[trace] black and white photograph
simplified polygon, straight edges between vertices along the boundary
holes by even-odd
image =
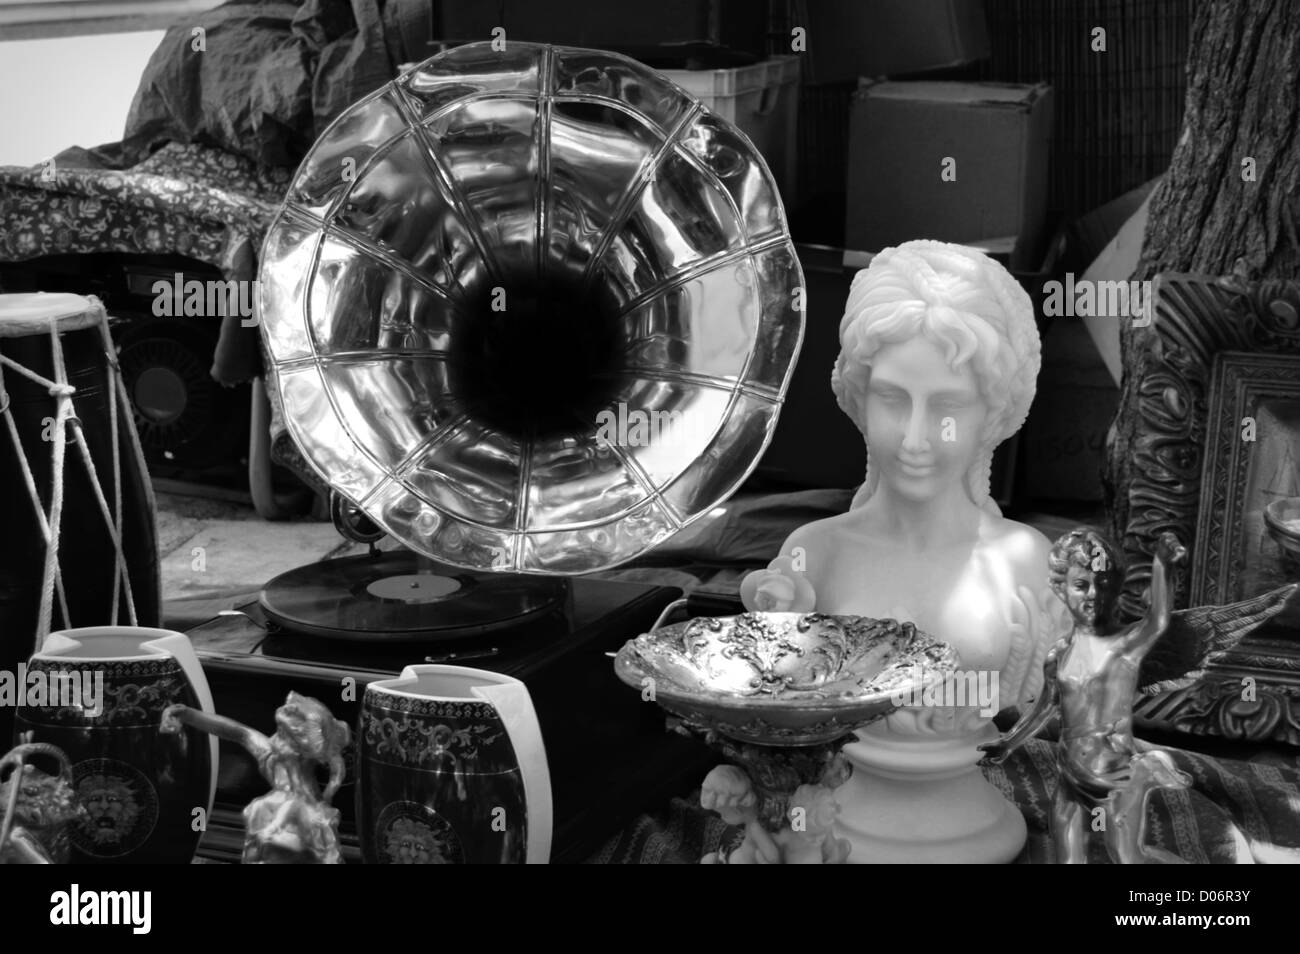
[[[1143,926],[1206,930],[1227,943],[1286,909],[1279,885],[1183,868],[1154,877],[1123,866],[1300,864],[1300,4],[1264,0],[0,0],[0,864],[46,864],[6,921],[192,939],[176,897],[202,877],[242,894],[235,864],[579,864],[1092,865],[1098,882],[1076,925],[1109,938]],[[318,890],[403,907],[426,881],[342,881]],[[1058,888],[1016,867],[1006,889],[1064,915]],[[288,939],[314,919],[293,884],[273,929]],[[997,913],[955,882],[946,888],[984,922]],[[925,902],[891,878],[902,918]]]

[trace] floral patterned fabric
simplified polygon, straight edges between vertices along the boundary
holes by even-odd
[[[12,262],[48,254],[110,251],[152,253],[174,252],[222,266],[231,259],[237,246],[252,239],[261,239],[287,187],[290,170],[261,168],[241,157],[200,145],[172,143],[130,170],[78,167],[79,157],[61,153],[48,165],[0,167],[0,255]]]
[[[180,254],[218,267],[226,280],[249,281],[256,279],[261,242],[290,182],[292,169],[262,166],[242,156],[208,146],[172,142],[130,169],[109,168],[103,159],[115,151],[109,146],[92,152],[75,147],[57,155],[49,166],[0,166],[0,260],[21,261],[53,254],[116,252],[144,254]],[[245,327],[238,315],[224,318],[211,372],[215,380],[230,387],[263,374],[261,343],[257,327]],[[297,451],[286,431],[275,386],[270,384],[272,459],[294,471],[309,487],[323,494],[326,488]]]
[[[63,152],[47,165],[0,167],[0,259],[18,261],[54,254],[112,252],[183,255],[218,266],[226,280],[250,281],[256,277],[258,249],[289,181],[289,169],[262,167],[240,156],[197,144],[170,143],[132,169],[105,169],[94,155],[78,148]],[[235,384],[261,373],[257,329],[242,328],[237,317],[225,319],[213,375],[224,384]]]

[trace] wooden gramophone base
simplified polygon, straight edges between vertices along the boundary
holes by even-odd
[[[264,732],[272,732],[274,711],[290,690],[317,698],[355,729],[366,683],[398,674],[404,666],[462,653],[467,665],[512,675],[527,684],[541,726],[549,764],[554,802],[553,863],[585,861],[601,844],[639,814],[692,790],[717,759],[702,743],[666,732],[662,712],[616,679],[609,654],[651,626],[663,608],[681,593],[674,588],[573,578],[569,602],[552,617],[504,639],[498,635],[466,643],[368,644],[269,632],[257,602],[240,608],[245,615],[222,616],[189,631],[213,692],[217,711]],[[243,839],[242,807],[265,791],[265,782],[244,751],[223,743],[216,806],[198,854],[212,860],[238,861]],[[350,775],[333,802],[342,814],[340,833],[345,861],[360,862],[354,822],[356,788]]]

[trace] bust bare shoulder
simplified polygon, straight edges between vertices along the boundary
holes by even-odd
[[[808,553],[819,544],[825,546],[831,535],[841,530],[849,521],[849,512],[823,518],[801,526],[791,533],[781,548],[781,554],[789,556],[795,548],[801,547]]]
[[[1033,527],[1002,517],[994,517],[990,519],[988,540],[1001,550],[1015,570],[1017,579],[1023,584],[1036,587],[1046,584],[1048,573],[1048,560],[1052,544],[1045,535]]]

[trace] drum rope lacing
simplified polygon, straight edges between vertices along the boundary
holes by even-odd
[[[49,325],[54,382],[0,353],[0,405],[46,545],[40,607],[34,649],[39,651],[51,629],[55,592],[65,626],[72,626],[58,562],[58,545],[62,519],[66,433],[69,423],[80,431],[81,421],[74,412],[72,401],[76,388],[68,383],[56,317],[52,315]],[[121,537],[122,513],[121,461],[118,431],[118,404],[128,407],[128,397],[117,369],[115,351],[105,316],[98,323],[108,360],[110,436],[114,490],[114,506],[111,514],[100,484],[97,470],[84,437],[75,441],[114,547],[114,582],[110,620],[117,622],[120,593],[125,592],[125,605],[130,626],[139,625]],[[49,512],[45,512],[10,406],[9,394],[4,385],[4,368],[9,368],[47,390],[57,401],[52,433],[52,485]]]

